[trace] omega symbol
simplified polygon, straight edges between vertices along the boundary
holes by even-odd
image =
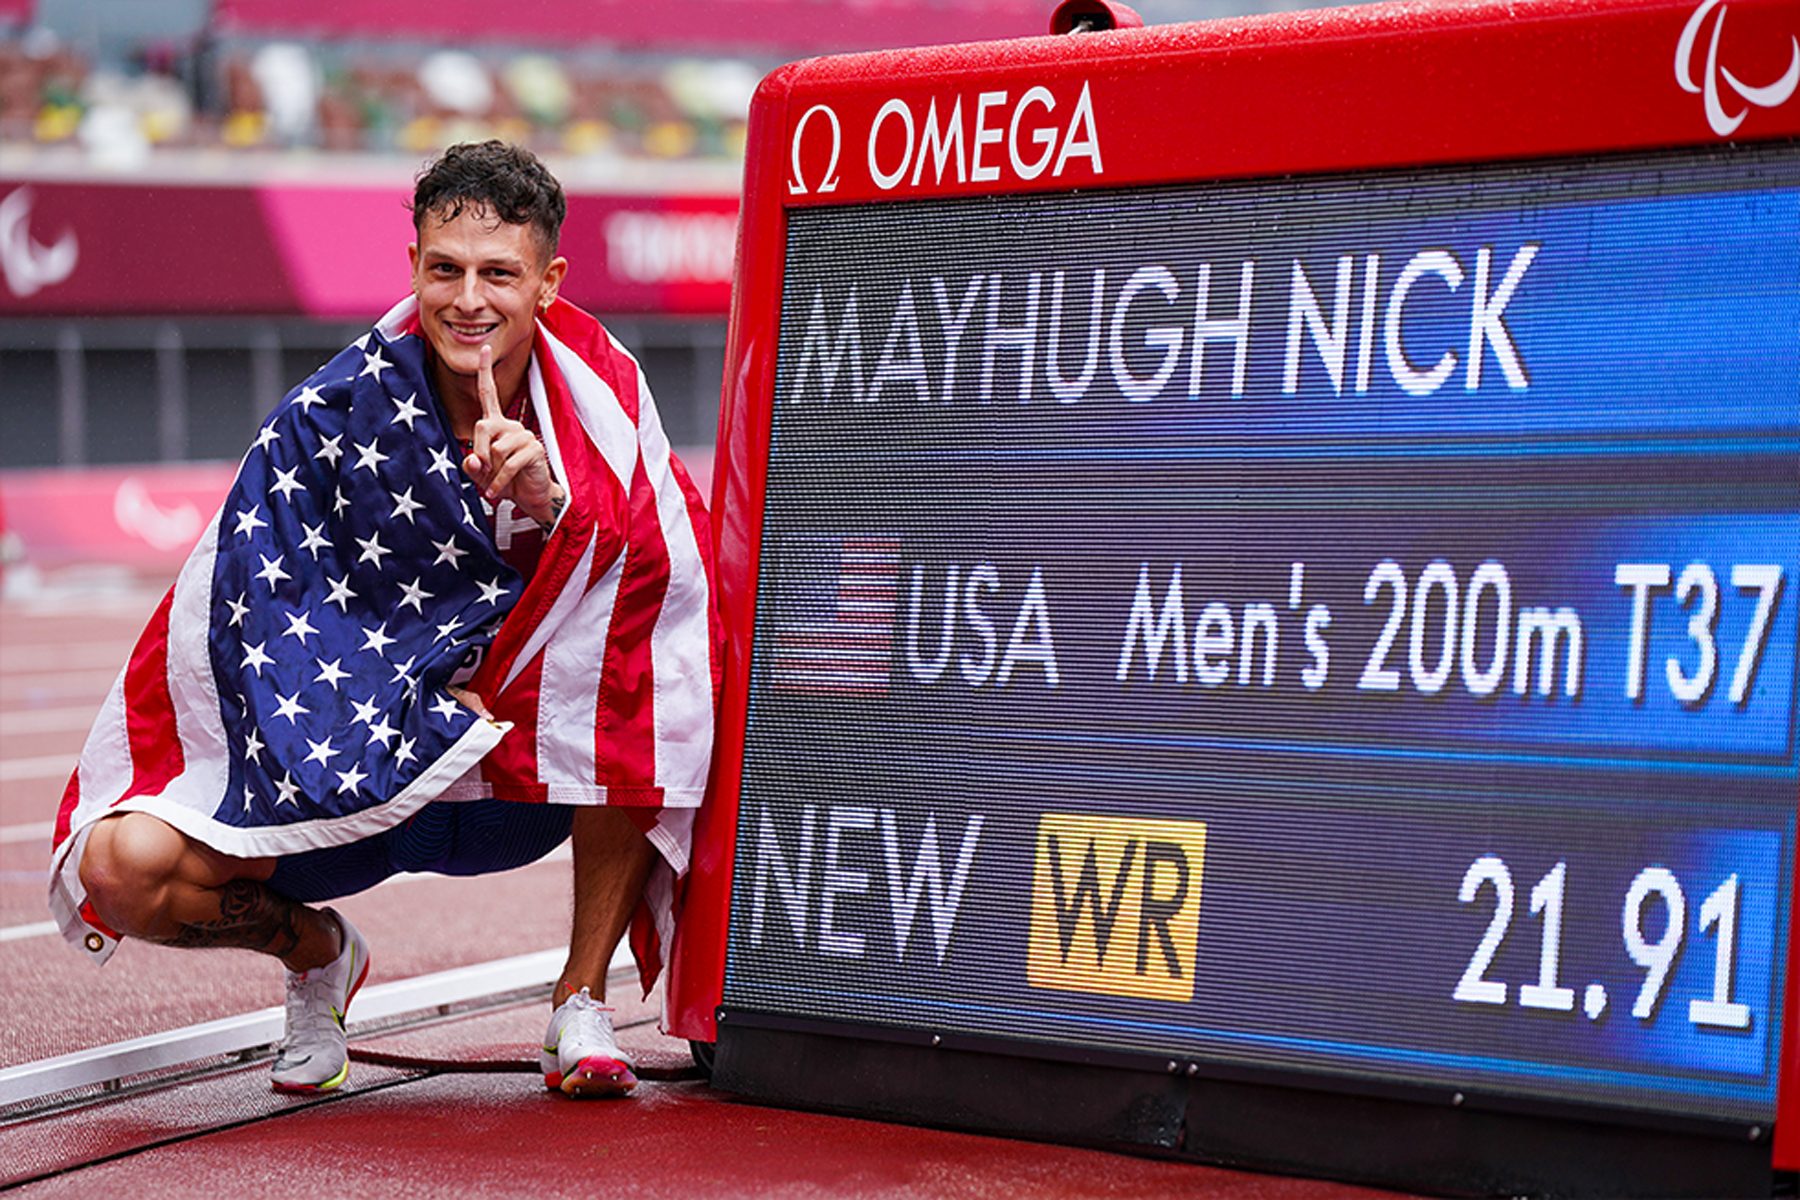
[[[1703,94],[1706,114],[1711,128],[1721,137],[1729,136],[1737,129],[1749,111],[1747,106],[1734,115],[1726,113],[1720,101],[1718,82],[1720,78],[1748,104],[1766,108],[1778,107],[1790,99],[1800,85],[1800,38],[1790,37],[1792,57],[1789,67],[1779,79],[1761,87],[1744,84],[1727,69],[1718,65],[1719,44],[1727,10],[1722,0],[1704,0],[1690,17],[1679,39],[1675,57],[1675,76],[1680,88],[1691,94]],[[1704,80],[1696,84],[1691,71],[1695,45],[1708,16],[1717,8],[1706,56]]]
[[[815,115],[823,113],[829,122],[831,138],[829,159],[816,191],[821,194],[827,194],[837,190],[840,180],[837,170],[842,148],[842,130],[838,116],[829,105],[816,104],[805,112],[796,124],[792,138],[791,153],[792,178],[788,185],[790,195],[804,195],[808,194],[801,158],[801,150],[807,126]]]

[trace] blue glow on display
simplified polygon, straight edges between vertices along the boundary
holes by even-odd
[[[790,212],[725,999],[729,1007],[1022,1041],[1053,1057],[1097,1048],[1271,1071],[1760,1122],[1774,1115],[1795,846],[1800,543],[1800,148],[1777,147],[1342,177],[815,208]]]

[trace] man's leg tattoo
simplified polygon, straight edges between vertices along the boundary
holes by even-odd
[[[220,914],[216,919],[184,924],[166,944],[186,948],[245,948],[278,957],[290,955],[301,939],[301,905],[252,880],[238,879],[229,882],[219,889]]]

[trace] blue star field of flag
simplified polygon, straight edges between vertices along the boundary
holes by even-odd
[[[419,337],[386,340],[373,331],[329,361],[275,409],[247,455],[221,514],[212,586],[210,657],[228,743],[230,783],[214,819],[246,828],[348,816],[392,799],[444,754],[479,719],[444,690],[484,649],[523,589],[520,575],[499,557],[478,493],[463,472],[439,406],[432,398]]]

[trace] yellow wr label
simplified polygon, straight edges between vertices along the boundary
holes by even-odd
[[[1037,831],[1027,961],[1028,982],[1037,987],[1185,1002],[1192,999],[1206,833],[1205,823],[1058,813],[1042,816]]]

